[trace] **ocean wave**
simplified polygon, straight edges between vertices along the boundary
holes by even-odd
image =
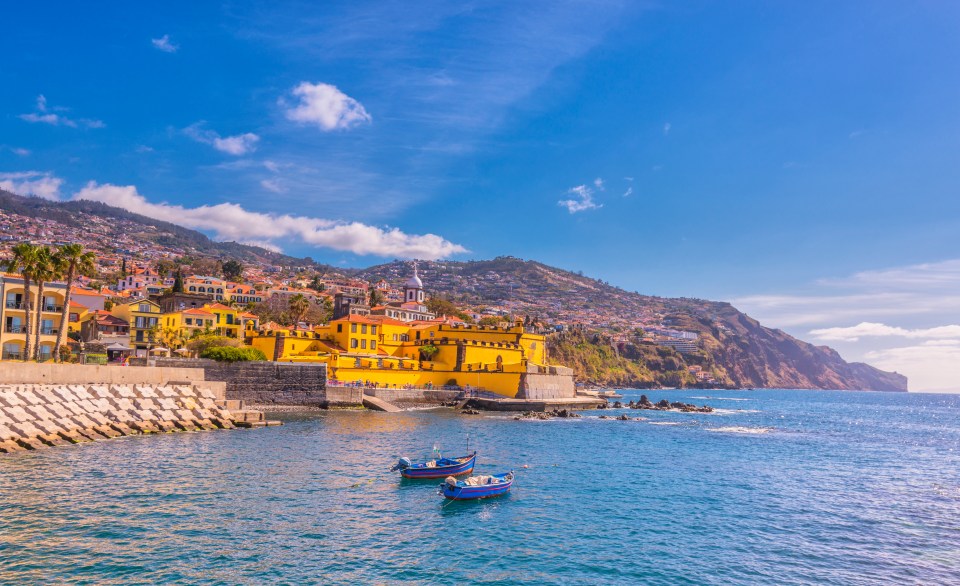
[[[751,434],[764,434],[774,430],[774,428],[756,427],[731,426],[731,427],[708,428],[707,431],[713,432],[724,433]]]
[[[714,408],[713,412],[707,414],[718,415],[731,415],[736,414],[757,413],[761,412],[759,410],[737,409],[732,409]]]
[[[751,398],[733,397],[725,397],[703,396],[693,396],[689,399],[708,400],[716,400],[739,401],[748,401],[755,400]]]
[[[658,421],[654,422],[652,421],[648,423],[651,425],[673,426],[678,425],[684,425],[684,422],[662,421]]]

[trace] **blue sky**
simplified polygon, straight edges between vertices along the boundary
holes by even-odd
[[[400,257],[488,258],[506,253],[576,270],[643,293],[730,300],[765,323],[840,349],[844,356],[907,372],[918,389],[945,389],[960,377],[960,332],[938,329],[958,322],[960,202],[960,75],[959,6],[945,2],[712,2],[656,3],[612,2],[490,3],[247,3],[5,3],[0,15],[10,25],[0,39],[0,186],[53,198],[91,197],[196,227],[214,236],[262,243],[333,264],[360,266]]]

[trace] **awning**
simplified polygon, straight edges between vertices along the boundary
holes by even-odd
[[[115,343],[105,348],[109,351],[128,351],[132,349],[119,343]]]

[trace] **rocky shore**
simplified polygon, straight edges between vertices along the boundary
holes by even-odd
[[[705,405],[699,407],[691,403],[673,402],[663,399],[656,403],[651,402],[646,395],[641,395],[639,401],[631,401],[625,404],[619,401],[600,408],[625,408],[645,410],[709,413],[713,412],[715,408]]]

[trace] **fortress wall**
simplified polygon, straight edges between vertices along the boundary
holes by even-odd
[[[217,405],[215,393],[201,383],[192,385],[138,384],[0,384],[0,451],[6,453],[142,433],[207,430],[234,427],[231,413]],[[114,367],[120,371],[137,369]]]
[[[325,364],[283,363],[267,361],[236,362],[231,363],[202,359],[159,358],[154,361],[159,368],[168,368],[189,366],[201,371],[206,380],[225,382],[224,397],[229,400],[241,400],[254,404],[298,405],[324,407],[357,406],[362,405],[362,394],[327,391],[327,369]]]
[[[576,397],[576,391],[573,377],[569,374],[552,374],[524,373],[522,377],[517,398],[532,400],[571,398]]]

